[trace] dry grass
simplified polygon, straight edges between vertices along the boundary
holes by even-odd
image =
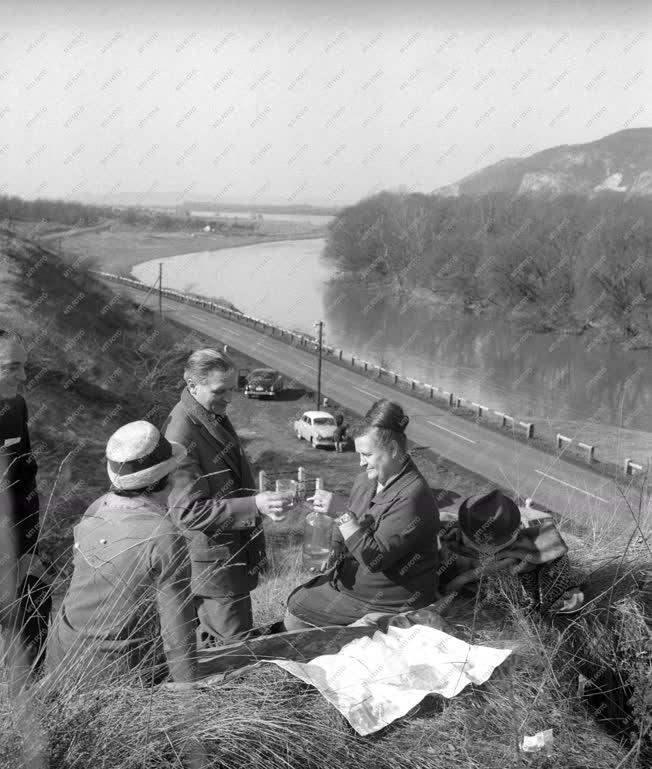
[[[592,653],[588,633],[595,634],[595,619],[574,621],[572,627],[584,639],[584,660],[571,655],[567,629],[551,627],[539,620],[524,617],[510,600],[510,590],[496,585],[483,606],[460,607],[453,620],[460,635],[474,634],[475,642],[513,648],[515,652],[483,687],[470,687],[451,701],[430,697],[399,722],[368,738],[357,737],[339,714],[311,688],[269,664],[229,676],[223,683],[182,693],[150,688],[126,680],[89,692],[61,685],[52,689],[47,680],[33,687],[33,707],[48,737],[48,765],[57,769],[85,769],[89,767],[164,769],[186,765],[193,750],[202,749],[207,767],[329,767],[337,765],[445,769],[452,767],[494,768],[516,766],[594,769],[643,766],[644,735],[612,739],[577,695],[577,670]],[[1,712],[0,764],[7,769],[20,767],[20,729],[4,702]],[[276,601],[289,586],[280,562],[257,592],[256,616],[277,617]],[[517,749],[520,736],[550,728],[554,731],[554,756],[525,755]],[[631,641],[640,629],[640,610],[631,594],[612,609],[619,622],[629,612],[632,624],[623,630]],[[476,627],[461,621],[466,610],[468,620],[475,616]]]
[[[47,739],[48,766],[58,769],[85,769],[89,767],[162,769],[192,765],[192,756],[201,753],[204,766],[231,769],[242,767],[321,769],[333,766],[373,766],[377,769],[475,767],[485,769],[524,767],[579,769],[632,769],[649,765],[650,658],[644,654],[650,643],[649,563],[642,556],[605,560],[606,544],[596,537],[601,546],[584,550],[583,569],[599,558],[604,562],[593,575],[588,591],[591,608],[586,613],[551,624],[535,616],[525,616],[516,599],[515,584],[504,578],[488,583],[479,598],[452,605],[447,615],[456,635],[480,644],[511,648],[515,651],[484,686],[468,688],[451,701],[431,696],[404,718],[373,736],[358,737],[343,718],[314,690],[276,667],[265,664],[229,674],[222,683],[183,692],[145,686],[133,677],[92,691],[85,690],[75,668],[61,672],[56,683],[46,677],[32,687],[32,710]],[[272,539],[270,566],[256,592],[254,608],[258,625],[280,618],[287,593],[308,575],[302,572],[299,546]],[[21,767],[21,744],[27,737],[6,702],[0,698],[0,765],[9,769]],[[517,746],[522,735],[553,728],[554,748],[552,756],[522,753]],[[596,685],[588,700],[577,693],[583,675]],[[609,674],[609,687],[599,677]]]

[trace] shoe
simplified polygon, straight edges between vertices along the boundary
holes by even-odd
[[[550,608],[550,613],[561,614],[571,614],[580,610],[584,604],[584,592],[577,590],[569,590],[564,593],[561,598],[556,601]]]
[[[217,637],[212,634],[205,631],[200,631],[197,635],[198,649],[211,649],[216,648],[219,646]]]

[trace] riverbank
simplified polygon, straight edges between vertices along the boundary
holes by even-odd
[[[220,233],[172,232],[145,228],[141,225],[114,224],[109,230],[85,233],[62,239],[62,249],[81,265],[110,271],[129,277],[134,266],[145,261],[204,251],[213,251],[268,242],[311,239],[323,237],[323,228],[311,227],[297,227],[284,222],[270,222],[264,222],[264,229],[257,234],[225,235]]]
[[[387,281],[370,280],[361,277],[359,272],[341,271],[332,277],[330,282],[336,291],[342,289],[353,290],[365,293],[369,292],[407,307],[422,308],[443,316],[448,320],[455,317],[472,316],[481,319],[507,321],[526,332],[537,334],[551,334],[560,339],[570,336],[582,337],[591,348],[609,344],[618,344],[625,350],[652,350],[652,332],[643,331],[634,336],[628,334],[611,318],[605,317],[599,321],[587,321],[582,323],[564,318],[553,324],[549,319],[542,320],[540,309],[535,306],[526,306],[510,312],[505,312],[505,307],[492,302],[476,300],[469,301],[458,292],[442,288],[436,291],[420,286],[400,287],[395,280]]]
[[[426,289],[436,294],[444,289],[453,304],[461,302],[468,314],[527,317],[531,330],[566,332],[600,327],[602,334],[595,335],[596,344],[616,340],[623,346],[647,347],[652,335],[652,293],[648,242],[652,233],[652,218],[648,203],[635,197],[622,202],[610,197],[588,198],[576,195],[559,198],[488,196],[472,199],[383,191],[341,211],[329,231],[326,254],[337,271],[360,272],[371,280],[394,280],[399,287]]]
[[[524,614],[514,601],[509,585],[491,581],[483,600],[451,605],[448,617],[455,635],[477,643],[514,649],[508,662],[483,687],[469,687],[452,700],[429,697],[403,719],[372,737],[360,738],[321,696],[284,671],[262,666],[231,676],[222,683],[186,692],[146,688],[131,680],[87,694],[74,687],[57,691],[45,678],[30,691],[31,709],[41,726],[51,767],[79,769],[97,765],[168,769],[177,767],[190,746],[199,744],[217,766],[238,769],[251,766],[325,769],[339,765],[373,766],[377,769],[441,769],[474,765],[495,769],[518,764],[540,769],[559,766],[581,769],[632,769],[645,766],[647,737],[644,705],[649,688],[645,652],[647,603],[639,557],[626,530],[616,539],[597,530],[580,539],[566,534],[573,562],[590,578],[586,589],[590,610],[557,624]],[[89,502],[107,489],[103,451],[109,434],[127,421],[145,418],[160,426],[179,395],[179,375],[190,349],[219,342],[143,312],[51,252],[12,239],[0,262],[0,281],[7,304],[0,307],[1,326],[19,326],[29,348],[26,395],[31,411],[32,444],[38,455],[43,525],[42,544],[59,569],[62,588],[69,573],[73,526]],[[301,464],[311,481],[321,476],[325,488],[346,491],[359,470],[356,455],[315,450],[295,438],[291,421],[314,404],[307,393],[289,383],[287,391],[277,402],[250,401],[237,392],[229,412],[256,470],[265,469],[270,478],[291,476]],[[299,557],[305,507],[296,506],[282,524],[266,523],[271,563],[253,597],[256,624],[280,617],[289,591],[307,577]],[[441,506],[456,505],[467,496],[486,488],[482,480],[422,451],[415,453],[415,462],[438,493]],[[8,769],[21,767],[21,733],[4,691],[0,695],[0,764]],[[553,728],[553,755],[525,754],[518,747],[521,736]],[[232,352],[237,366],[252,366],[255,361],[246,352]],[[598,706],[602,726],[592,716]],[[591,695],[578,695],[578,684]]]

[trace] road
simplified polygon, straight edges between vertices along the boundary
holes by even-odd
[[[324,359],[322,366],[322,394],[363,415],[375,400],[381,398],[398,399],[410,417],[408,437],[420,446],[424,446],[523,498],[531,498],[534,502],[584,526],[608,525],[621,530],[633,522],[630,506],[639,515],[640,493],[636,488],[616,483],[611,479],[529,446],[508,436],[463,419],[437,407],[364,377]],[[317,362],[315,358],[275,338],[208,312],[164,298],[163,309],[166,316],[240,350],[311,389],[316,389]],[[652,522],[652,511],[649,495],[644,502],[646,526]],[[120,287],[140,303],[143,298],[143,292]]]
[[[54,241],[60,238],[70,238],[79,235],[91,232],[95,232],[110,228],[115,222],[109,221],[97,225],[81,228],[74,228],[67,230],[54,232],[38,236],[38,240],[43,242]]]

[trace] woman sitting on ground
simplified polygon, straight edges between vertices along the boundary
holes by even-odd
[[[526,521],[515,502],[498,489],[489,493],[466,499],[460,506],[456,520],[444,525],[440,533],[441,548],[439,581],[443,594],[451,596],[462,594],[475,595],[484,577],[490,573],[507,571],[518,576],[521,593],[520,603],[528,610],[555,613],[569,613],[577,610],[583,605],[584,597],[578,586],[567,555],[568,549],[550,516],[544,514],[528,516]]]
[[[285,626],[289,630],[315,626],[348,625],[370,612],[397,613],[430,605],[436,598],[438,557],[436,536],[439,529],[438,509],[432,491],[408,454],[405,430],[409,420],[399,404],[380,399],[370,409],[355,437],[355,450],[359,453],[362,470],[355,481],[348,501],[325,490],[315,491],[314,509],[333,518],[335,525],[328,570],[296,589],[289,597]]]

